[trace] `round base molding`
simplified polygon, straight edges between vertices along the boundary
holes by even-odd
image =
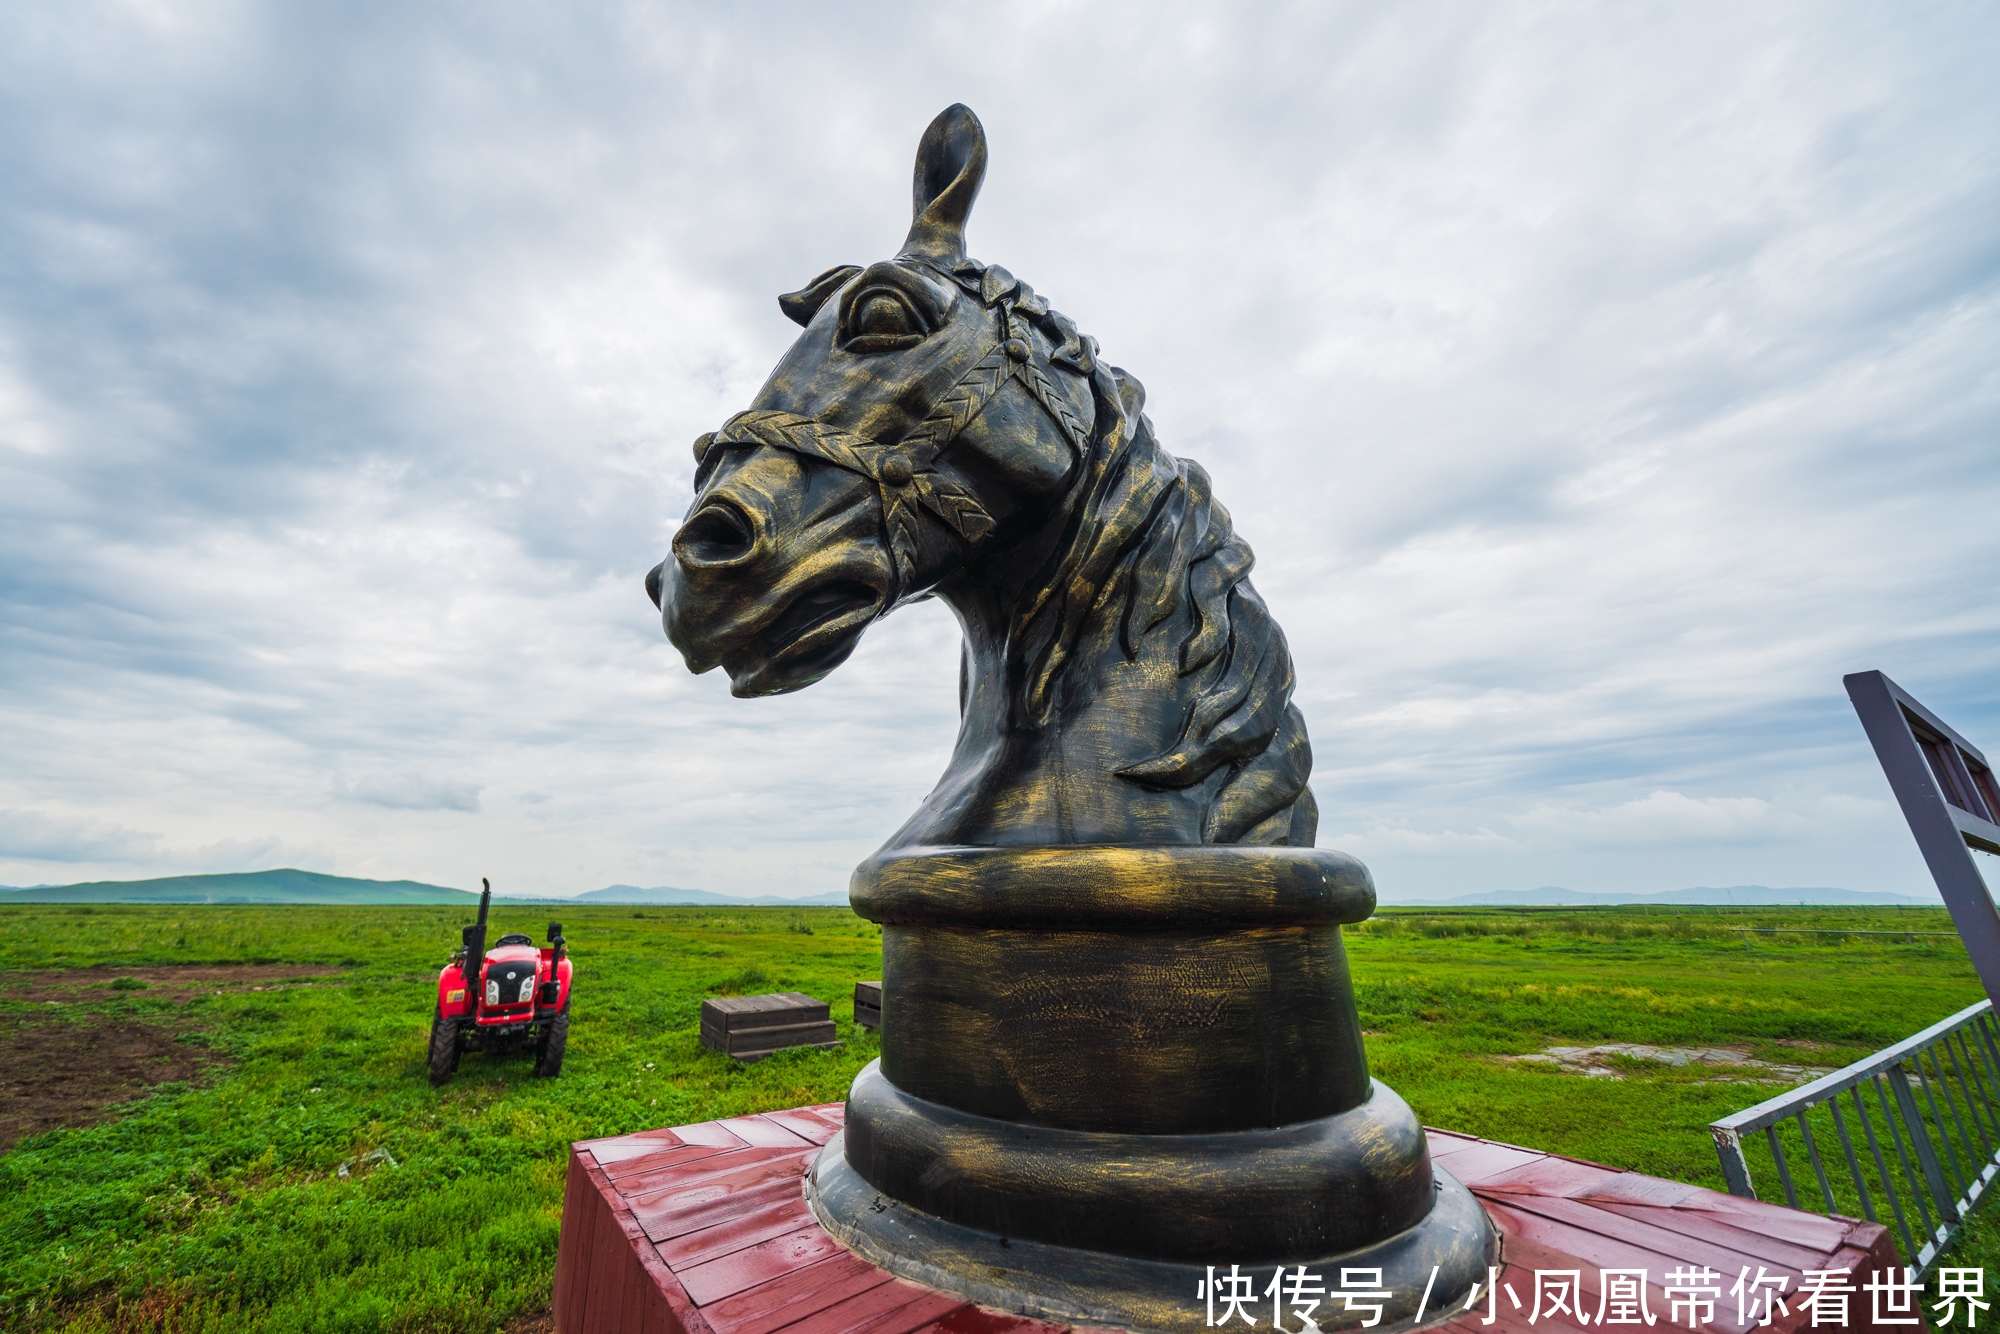
[[[1271,1299],[1261,1295],[1280,1261],[1227,1260],[1219,1265],[1144,1259],[989,1232],[945,1220],[887,1196],[868,1183],[849,1163],[844,1133],[826,1145],[806,1178],[806,1197],[816,1219],[835,1239],[872,1263],[910,1281],[997,1309],[1045,1321],[1164,1334],[1191,1334],[1206,1329],[1211,1312],[1202,1284],[1238,1263],[1250,1277],[1260,1324],[1269,1316]],[[1471,1192],[1442,1170],[1431,1169],[1432,1207],[1415,1226],[1342,1254],[1285,1256],[1283,1266],[1318,1275],[1330,1292],[1339,1287],[1342,1268],[1381,1270],[1382,1314],[1370,1334],[1397,1334],[1449,1320],[1500,1257],[1497,1233]],[[1325,1332],[1360,1329],[1371,1310],[1346,1311],[1338,1295],[1329,1295],[1312,1315]],[[1287,1306],[1287,1326],[1298,1329],[1297,1311]]]

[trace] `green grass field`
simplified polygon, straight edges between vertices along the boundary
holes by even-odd
[[[852,981],[880,976],[879,932],[843,909],[586,908],[562,912],[578,973],[568,1064],[559,1080],[533,1080],[529,1058],[466,1057],[452,1085],[433,1091],[423,1076],[432,981],[467,914],[440,908],[15,906],[0,912],[0,969],[19,1000],[4,1027],[10,1052],[55,1050],[84,1067],[113,1033],[144,1030],[204,1058],[198,1079],[157,1086],[100,1124],[35,1134],[0,1157],[0,1328],[23,1331],[482,1331],[544,1327],[568,1141],[840,1097],[878,1044],[850,1023]],[[1744,944],[1736,926],[1949,931],[1943,909],[1387,913],[1347,934],[1373,1072],[1403,1094],[1429,1124],[1720,1187],[1707,1122],[1776,1093],[1777,1085],[1708,1082],[1714,1074],[1626,1061],[1618,1079],[1501,1060],[1556,1045],[1736,1046],[1785,1065],[1839,1066],[1981,998],[1981,989],[1958,942],[1881,936],[1770,936]],[[702,996],[798,989],[832,1001],[845,1049],[787,1053],[747,1069],[698,1047]],[[185,964],[262,966],[254,983],[145,981],[148,968]],[[494,928],[542,933],[543,919],[509,909]]]

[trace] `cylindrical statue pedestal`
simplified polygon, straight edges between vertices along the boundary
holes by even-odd
[[[1059,1320],[1168,1332],[1203,1328],[1212,1309],[1203,1296],[1211,1268],[1257,1270],[1260,1289],[1280,1264],[1322,1275],[1330,1294],[1312,1317],[1322,1329],[1357,1327],[1368,1313],[1339,1301],[1340,1270],[1380,1270],[1381,1331],[1449,1317],[1498,1256],[1494,1231],[1470,1192],[1431,1164],[1422,1129],[1407,1104],[1368,1074],[1339,927],[1368,917],[1375,895],[1365,867],[1340,852],[1260,845],[904,848],[864,863],[852,881],[855,911],[884,927],[883,1057],[855,1080],[843,1132],[820,1157],[807,1182],[814,1213],[840,1240],[888,1270],[992,1306]]]

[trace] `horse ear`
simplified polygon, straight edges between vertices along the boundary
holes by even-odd
[[[913,184],[913,222],[902,252],[948,262],[964,257],[965,250],[964,227],[983,180],[988,154],[983,128],[971,109],[956,103],[937,116],[924,133],[917,152]]]
[[[813,280],[808,286],[798,291],[780,295],[778,301],[782,312],[800,326],[808,325],[820,307],[862,269],[856,265],[842,265],[826,271]]]

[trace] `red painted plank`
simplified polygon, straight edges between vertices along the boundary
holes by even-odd
[[[625,1137],[588,1146],[587,1150],[598,1165],[605,1166],[670,1150],[684,1146],[676,1142],[657,1139],[640,1139]]]
[[[1546,1157],[1573,1164],[1580,1167],[1612,1172],[1621,1172],[1625,1170],[1611,1165],[1539,1148],[1468,1136],[1461,1136],[1448,1132],[1437,1132],[1427,1128],[1426,1135],[1447,1135],[1455,1139],[1468,1140],[1477,1145],[1507,1149],[1534,1157]],[[1449,1149],[1440,1149],[1433,1152],[1447,1152]]]
[[[641,1320],[637,1328],[638,1334],[679,1334],[672,1324],[672,1317],[657,1293],[651,1293],[641,1313]]]
[[[628,1256],[626,1291],[620,1330],[643,1334],[648,1325],[658,1323],[659,1295],[650,1278],[639,1264],[636,1251]]]
[[[1851,1268],[1857,1289],[1881,1270],[1890,1270],[1900,1281],[1905,1267],[1897,1254],[1892,1234],[1883,1225],[1862,1223],[1856,1228],[1855,1245],[1843,1248],[1835,1258],[1832,1268]],[[1910,1327],[1876,1323],[1874,1316],[1874,1294],[1856,1291],[1852,1311],[1857,1325],[1869,1330],[1879,1330],[1881,1334],[1910,1334]],[[1927,1320],[1935,1318],[1920,1293],[1915,1303]]]
[[[1700,1214],[1682,1213],[1672,1221],[1683,1225],[1674,1231],[1650,1221],[1628,1217],[1625,1212],[1552,1197],[1508,1196],[1506,1201],[1520,1208],[1629,1245],[1650,1250],[1675,1260],[1703,1263],[1719,1268],[1717,1260],[1727,1256],[1732,1267],[1757,1258],[1774,1267],[1780,1263],[1795,1269],[1820,1267],[1829,1250],[1815,1247],[1802,1247],[1768,1236],[1759,1237],[1738,1228],[1702,1227]]]
[[[1675,1210],[1712,1216],[1752,1231],[1777,1236],[1794,1243],[1829,1251],[1841,1244],[1852,1224],[1838,1219],[1807,1213],[1771,1203],[1743,1199],[1718,1192],[1705,1191],[1674,1206]]]
[[[1768,1253],[1758,1256],[1695,1239],[1652,1231],[1665,1242],[1665,1248],[1598,1233],[1546,1215],[1539,1210],[1512,1207],[1524,1203],[1543,1205],[1567,1203],[1558,1201],[1532,1201],[1517,1197],[1506,1203],[1488,1202],[1489,1213],[1507,1236],[1503,1246],[1530,1240],[1573,1256],[1586,1268],[1646,1268],[1663,1278],[1669,1271],[1687,1266],[1704,1266],[1734,1278],[1746,1263],[1754,1267],[1760,1260],[1774,1270],[1785,1268],[1795,1272],[1802,1267]],[[1807,1267],[1818,1267],[1821,1256],[1807,1256]],[[1791,1258],[1802,1254],[1795,1249],[1787,1248]]]
[[[940,1316],[947,1319],[958,1312],[978,1309],[963,1303],[963,1299],[928,1292],[923,1298],[895,1311],[857,1327],[852,1334],[913,1334],[917,1330],[940,1322]]]
[[[843,1252],[733,1295],[701,1309],[717,1334],[770,1334],[849,1298],[892,1281],[890,1275],[857,1255]]]
[[[720,1154],[684,1169],[652,1174],[653,1180],[629,1180],[618,1187],[627,1207],[641,1214],[654,1214],[704,1203],[776,1179],[801,1180],[816,1151],[793,1152],[765,1149]]]
[[[757,1210],[794,1200],[802,1200],[802,1193],[797,1176],[769,1182],[711,1201],[678,1209],[650,1213],[635,1211],[634,1215],[650,1240],[655,1243],[664,1243],[674,1238],[715,1226]]]
[[[1547,1245],[1534,1238],[1508,1233],[1502,1243],[1503,1264],[1498,1275],[1496,1311],[1499,1323],[1504,1323],[1510,1316],[1524,1323],[1536,1312],[1535,1271],[1580,1270],[1579,1298],[1593,1313],[1601,1299],[1599,1267],[1588,1263],[1564,1249]],[[1484,1296],[1472,1313],[1483,1319],[1488,1304]],[[1517,1310],[1507,1291],[1509,1287],[1522,1303]]]
[[[1643,1252],[1615,1258],[1606,1266],[1540,1243],[1510,1230],[1501,1218],[1503,1230],[1503,1263],[1493,1304],[1496,1321],[1491,1325],[1482,1324],[1490,1302],[1483,1291],[1473,1310],[1457,1312],[1440,1328],[1458,1334],[1549,1334],[1552,1326],[1545,1312],[1534,1326],[1528,1319],[1535,1311],[1535,1271],[1580,1270],[1581,1303],[1593,1325],[1602,1297],[1600,1268],[1649,1268],[1645,1307],[1657,1319],[1653,1331],[1688,1330],[1685,1320],[1671,1321],[1672,1306],[1661,1281],[1678,1263],[1661,1268]],[[1725,1294],[1737,1271],[1732,1270],[1719,1279],[1724,1295],[1716,1304],[1716,1320],[1698,1327],[1716,1334],[1741,1334],[1742,1327],[1734,1323],[1732,1302]],[[1555,1318],[1555,1334],[1568,1334],[1576,1328],[1574,1319],[1566,1314]],[[1509,1286],[1522,1303],[1517,1310],[1507,1294]],[[1764,1334],[1784,1334],[1781,1324]]]
[[[657,1295],[649,1278],[639,1264],[636,1253],[628,1251],[621,1318],[617,1327],[618,1331],[637,1331],[642,1334],[647,1322],[647,1315]]]
[[[966,1307],[964,1300],[896,1280],[843,1301],[791,1326],[784,1334],[907,1334]]]
[[[1844,1224],[1833,1242],[1828,1242],[1824,1230],[1809,1225],[1828,1221],[1773,1208],[1772,1218],[1712,1213],[1691,1209],[1657,1209],[1606,1201],[1590,1201],[1591,1207],[1683,1235],[1704,1238],[1751,1255],[1760,1255],[1770,1264],[1773,1246],[1792,1247],[1795,1251],[1823,1255],[1831,1254],[1847,1236]]]
[[[664,1310],[661,1327],[665,1334],[713,1334],[712,1327],[697,1309],[683,1286],[651,1245],[641,1237],[633,1243],[641,1268],[647,1275],[659,1297],[659,1304]]]
[[[559,1231],[558,1260],[552,1299],[552,1311],[558,1331],[566,1333],[580,1328],[585,1294],[587,1290],[595,1216],[592,1204],[594,1192],[584,1167],[584,1157],[580,1151],[572,1150],[566,1182],[564,1209]]]
[[[760,1114],[726,1119],[716,1123],[737,1136],[747,1144],[763,1147],[804,1148],[817,1142],[795,1133],[777,1121]]]
[[[926,1331],[934,1331],[938,1334],[1066,1334],[1072,1327],[1053,1325],[1016,1315],[1006,1314],[987,1308],[967,1305],[922,1328]]]
[[[1577,1197],[1595,1203],[1611,1203],[1671,1208],[1693,1199],[1714,1193],[1685,1183],[1647,1176],[1636,1172],[1621,1172]]]
[[[1625,1174],[1601,1168],[1582,1166],[1553,1156],[1545,1156],[1485,1177],[1478,1184],[1480,1194],[1491,1192],[1520,1193],[1574,1198],[1596,1190],[1612,1188],[1616,1178]]]
[[[640,1294],[640,1303],[633,1315],[633,1322],[628,1328],[635,1334],[671,1334],[665,1323],[666,1313],[657,1293],[651,1290],[650,1284],[642,1278],[642,1290]],[[635,1264],[634,1272],[640,1272]]]
[[[676,1273],[803,1228],[818,1226],[801,1194],[789,1191],[786,1196],[726,1217],[721,1222],[654,1242],[660,1256]]]
[[[673,1133],[685,1144],[703,1144],[726,1148],[743,1147],[743,1141],[731,1132],[722,1122],[704,1122],[674,1128]]]
[[[724,1147],[709,1145],[685,1145],[608,1164],[599,1164],[609,1178],[615,1181],[640,1174],[676,1166],[731,1151]]]
[[[1626,1169],[1618,1168],[1611,1165],[1554,1152],[1548,1152],[1547,1156],[1585,1168],[1617,1173],[1624,1173]],[[1523,1146],[1508,1145],[1528,1152],[1542,1152],[1537,1150],[1527,1149]]]
[[[785,1235],[720,1256],[716,1259],[684,1269],[675,1266],[675,1274],[695,1304],[703,1306],[764,1282],[844,1249],[815,1223]]]
[[[1515,1169],[1548,1156],[1489,1142],[1480,1142],[1436,1159],[1436,1164],[1465,1185],[1473,1186],[1489,1177]]]
[[[726,1195],[738,1184],[755,1184],[772,1176],[803,1176],[820,1151],[809,1145],[802,1148],[738,1148],[626,1180],[617,1189],[633,1208],[663,1208],[675,1199],[693,1203]]]
[[[679,1141],[680,1126],[670,1128],[658,1128],[633,1132],[623,1135],[592,1138],[572,1142],[572,1148],[590,1148],[594,1146],[614,1144],[630,1141],[649,1140],[665,1141],[669,1146]]]
[[[814,1144],[824,1144],[840,1131],[841,1123],[816,1116],[805,1108],[761,1113],[765,1119],[770,1120]]]
[[[614,1211],[600,1195],[595,1212],[591,1268],[588,1291],[580,1325],[580,1334],[618,1334],[622,1327],[624,1290],[628,1269],[636,1263],[628,1247]]]

